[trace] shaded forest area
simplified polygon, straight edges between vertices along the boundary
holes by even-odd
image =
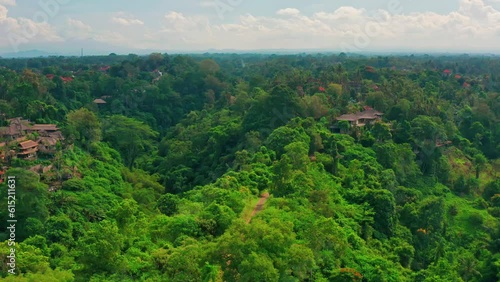
[[[20,143],[5,134],[1,137],[4,175],[17,176],[16,237],[17,275],[7,275],[8,231],[0,234],[1,281],[206,281],[500,281],[500,58],[483,56],[375,56],[311,54],[286,55],[230,54],[172,55],[155,53],[148,56],[57,57],[24,59],[0,59],[0,127],[8,128],[11,118],[21,117],[37,124],[55,124],[65,136],[56,143],[54,151],[29,161],[15,156]],[[357,113],[370,108],[383,113],[381,120],[361,126],[335,119],[341,115]],[[0,231],[8,229],[7,184],[0,184]],[[23,138],[37,142],[39,135],[27,132]]]

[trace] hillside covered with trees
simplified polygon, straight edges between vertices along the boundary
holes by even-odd
[[[0,272],[1,281],[206,281],[500,281],[500,58],[484,56],[366,56],[339,54],[306,54],[288,55],[234,54],[172,55],[155,53],[148,56],[57,57],[24,59],[0,59],[0,126],[2,161],[0,192]],[[16,176],[16,275],[8,274],[9,222],[7,176]],[[44,131],[29,130],[37,125],[52,125],[62,132],[45,153],[38,151],[36,158],[24,159],[24,142],[43,142]],[[9,131],[13,117],[31,121],[19,130],[20,137]],[[373,121],[362,114],[370,111],[380,113]]]

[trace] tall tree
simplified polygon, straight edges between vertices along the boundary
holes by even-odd
[[[94,142],[98,142],[100,140],[101,136],[100,122],[95,114],[86,108],[82,108],[71,112],[67,116],[67,126],[66,130],[70,137],[72,137],[81,145],[86,148],[89,148],[89,145]]]
[[[147,125],[135,119],[119,115],[115,115],[105,120],[103,124],[103,139],[108,142],[121,153],[127,167],[132,168],[134,165],[138,157],[146,153],[146,151],[154,147],[154,141],[157,137],[158,133],[154,131]]]

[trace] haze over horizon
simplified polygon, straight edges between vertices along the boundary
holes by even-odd
[[[84,3],[73,0],[42,0],[37,5],[14,0],[0,0],[0,47],[0,54],[31,50],[41,50],[54,53],[79,55],[80,47],[91,53],[137,53],[155,50],[170,51],[239,50],[243,51],[276,49],[297,50],[301,49],[358,52],[409,52],[498,53],[496,49],[500,44],[500,0],[422,1],[400,0],[374,0],[369,3],[359,0],[330,2],[325,0],[307,1],[279,1],[217,0],[200,1],[188,0],[176,3],[168,3],[158,0],[149,0],[148,4],[114,0],[103,2],[91,0]]]

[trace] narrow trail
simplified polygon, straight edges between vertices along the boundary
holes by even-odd
[[[255,215],[262,210],[264,205],[268,199],[270,195],[266,191],[266,193],[261,194],[261,196],[258,202],[253,210],[251,215],[247,221],[247,223],[251,223],[250,222]]]

